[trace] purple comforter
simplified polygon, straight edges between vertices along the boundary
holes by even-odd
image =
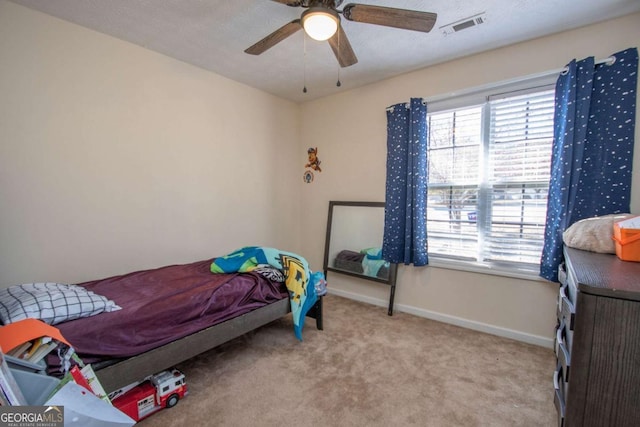
[[[90,290],[114,300],[123,309],[56,325],[81,357],[129,357],[150,350],[208,327],[287,297],[288,293],[283,283],[273,282],[255,273],[231,274],[211,274],[210,269],[211,259],[190,264],[168,266],[80,284]]]

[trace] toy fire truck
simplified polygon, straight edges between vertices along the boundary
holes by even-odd
[[[151,376],[139,383],[132,384],[110,395],[114,406],[129,416],[137,422],[164,408],[170,408],[176,405],[180,399],[185,397],[188,393],[185,377],[181,372],[176,369],[171,369]]]

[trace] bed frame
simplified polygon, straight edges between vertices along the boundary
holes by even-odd
[[[182,362],[287,315],[290,311],[290,302],[288,297],[278,301],[218,324],[162,346],[133,357],[121,360],[108,366],[96,370],[96,375],[106,392],[110,393],[126,386],[138,380],[172,367]],[[308,311],[307,316],[315,319],[317,329],[323,330],[322,314],[323,310],[323,298],[319,297],[317,303]]]

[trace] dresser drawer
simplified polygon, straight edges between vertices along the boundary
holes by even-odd
[[[564,345],[564,346],[570,355],[572,349],[573,335],[573,331],[570,331],[565,325],[563,320],[560,320],[555,330],[554,345],[554,351],[557,358],[559,355],[560,349],[560,345]]]
[[[554,402],[554,406],[556,407],[558,422],[558,427],[564,427],[565,411],[565,405],[563,400],[562,402],[562,398],[558,390],[555,390]]]
[[[567,285],[567,274],[566,267],[564,263],[561,263],[558,269],[558,279],[560,283],[563,287]]]
[[[566,413],[565,398],[566,385],[562,379],[562,369],[559,365],[554,374],[553,378],[554,384],[554,405],[556,408],[558,420],[558,427],[564,427],[565,413]]]
[[[558,305],[558,319],[562,322],[563,320],[565,325],[569,330],[573,331],[574,327],[575,315],[575,305],[570,299],[567,294],[568,289],[568,285],[560,288],[559,292]]]
[[[560,342],[558,346],[557,361],[561,368],[562,378],[564,382],[569,382],[569,377],[570,372],[571,358],[570,353],[566,346],[564,342]]]
[[[556,331],[554,350],[557,360],[557,365],[561,375],[561,378],[565,383],[569,381],[570,368],[571,362],[571,354],[566,342],[565,329],[563,322],[561,322]]]

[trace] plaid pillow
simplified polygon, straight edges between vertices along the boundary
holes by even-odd
[[[75,285],[52,283],[33,283],[29,284],[17,285],[0,290],[0,318],[4,325],[28,318],[35,318],[51,325],[83,317],[88,317],[104,312],[116,311],[122,309],[112,301],[103,296],[94,293],[80,286]]]

